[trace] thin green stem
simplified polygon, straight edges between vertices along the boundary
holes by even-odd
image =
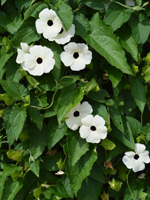
[[[63,0],[60,0],[56,6],[57,10],[58,10],[59,7]]]
[[[129,185],[128,178],[129,175],[131,171],[131,169],[130,169],[126,177],[126,180],[128,188],[133,199],[134,200],[135,200],[135,199]]]
[[[81,9],[84,5],[83,4],[75,10],[72,12],[75,13]]]

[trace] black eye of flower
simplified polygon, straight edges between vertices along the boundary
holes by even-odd
[[[38,57],[40,58],[37,58],[37,63],[40,64],[43,62],[42,58]]]
[[[96,131],[96,127],[95,126],[91,126],[90,128],[92,131]]]
[[[76,60],[79,56],[79,53],[77,52],[76,51],[73,55],[73,56]]]
[[[53,21],[52,20],[48,20],[47,22],[48,26],[52,26],[53,25]]]
[[[62,34],[64,30],[62,27],[61,30],[59,33],[60,34]]]
[[[135,160],[138,160],[139,159],[139,155],[137,154],[135,154],[134,157]]]
[[[75,116],[73,117],[77,117],[81,114],[77,111],[75,111],[73,115]]]

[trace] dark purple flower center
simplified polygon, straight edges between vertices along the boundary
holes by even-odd
[[[53,25],[53,21],[52,20],[48,20],[47,22],[48,26],[52,26]]]
[[[90,128],[92,131],[96,131],[96,127],[95,126],[91,126]]]
[[[135,160],[138,160],[139,159],[139,155],[137,154],[135,154],[134,157]]]
[[[75,111],[73,115],[75,116],[73,117],[78,117],[80,115],[79,111]]]
[[[64,30],[62,27],[61,30],[59,33],[60,34],[62,34]]]
[[[77,52],[76,51],[73,55],[73,56],[76,60],[79,56],[79,53]]]
[[[40,64],[43,62],[42,58],[38,57],[40,58],[37,58],[37,63]]]

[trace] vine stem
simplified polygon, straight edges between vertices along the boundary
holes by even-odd
[[[83,4],[75,10],[72,12],[74,13],[80,10],[83,6]]]
[[[141,126],[143,123],[143,113],[141,113]]]
[[[134,200],[135,200],[135,199],[129,185],[128,178],[129,175],[131,171],[131,169],[130,169],[126,177],[126,180],[128,188],[133,199]]]
[[[57,10],[58,10],[59,7],[63,0],[60,0],[56,6]]]

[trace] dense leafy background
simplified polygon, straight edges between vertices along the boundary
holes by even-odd
[[[34,199],[47,200],[69,199],[88,200],[114,200],[150,199],[150,164],[148,164],[143,172],[134,173],[126,168],[122,162],[123,153],[130,149],[134,150],[135,142],[143,143],[150,151],[150,91],[149,87],[150,79],[150,27],[150,7],[145,0],[135,0],[136,7],[132,8],[124,7],[126,1],[122,0],[117,3],[111,3],[106,12],[104,8],[104,0],[46,0],[42,1],[34,0],[1,0],[0,15],[0,148],[0,200],[30,200]],[[54,42],[49,42],[36,32],[35,21],[40,13],[44,8],[52,8],[56,12],[67,31],[74,22],[76,32],[71,41],[87,44],[92,52],[93,56],[92,63],[84,70],[77,72],[72,71],[61,63],[60,54],[63,50],[63,45],[59,45]],[[90,144],[80,137],[78,131],[68,130],[64,118],[68,111],[82,100],[88,101],[93,106],[93,115],[99,115],[104,118],[108,129],[108,137],[99,144]],[[29,44],[39,44],[51,48],[54,53],[55,67],[49,74],[45,74],[40,77],[34,77],[22,70],[20,65],[16,63],[17,50],[20,46],[20,41]],[[62,175],[56,174],[60,169],[66,173]],[[145,179],[138,178],[141,173],[145,173]]]

